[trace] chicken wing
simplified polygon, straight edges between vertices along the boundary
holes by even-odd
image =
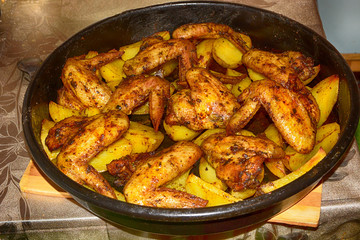
[[[85,55],[80,56],[71,58],[67,60],[63,69],[61,78],[65,88],[73,92],[74,94],[85,107],[95,107],[102,108],[106,104],[109,99],[112,92],[108,86],[96,74],[95,69],[100,67],[116,59],[121,57],[123,53],[122,51],[112,51],[100,54],[94,57],[89,59],[85,59]]]
[[[143,104],[149,99],[149,105],[150,117],[153,124],[154,129],[157,131],[161,122],[165,107],[167,102],[170,97],[170,83],[166,80],[156,76],[151,76],[139,75],[132,77],[128,78],[117,86],[116,90],[114,92],[111,96],[108,102],[102,110],[105,112],[111,110],[117,109],[122,111],[127,114],[131,114],[133,109]]]
[[[260,107],[262,105],[268,113],[277,128],[285,140],[289,144],[297,151],[301,153],[308,153],[313,149],[315,142],[316,126],[312,121],[309,114],[299,99],[297,94],[283,87],[274,81],[270,80],[260,80],[252,83],[238,98],[241,106],[238,112],[236,112],[230,120],[227,126],[227,132],[232,133],[237,132],[245,126]]]
[[[309,90],[304,85],[301,80],[304,80],[310,77],[313,73],[313,62],[311,58],[307,58],[299,52],[290,51],[278,54],[273,53],[268,51],[264,51],[256,49],[252,49],[243,55],[242,61],[244,65],[262,74],[269,79],[273,80],[290,90],[297,93],[300,100],[309,113],[312,121],[316,125],[320,117],[320,111],[316,101]]]
[[[162,186],[191,168],[196,161],[202,156],[202,152],[199,146],[191,142],[182,141],[176,143],[170,147],[160,152],[155,156],[151,157],[137,168],[127,183],[124,188],[124,194],[127,202],[147,206],[167,208],[183,208],[206,207],[207,201],[188,193],[163,187]]]
[[[215,77],[207,70],[203,68],[191,68],[186,74],[186,79],[191,89],[184,89],[171,96],[165,120],[168,125],[183,125],[196,131],[205,129],[224,128],[228,122],[230,118],[238,108],[239,106],[234,95]]]
[[[79,132],[63,146],[57,158],[57,165],[60,170],[69,177],[76,182],[90,186],[96,191],[111,198],[116,198],[115,192],[105,178],[90,165],[88,163],[90,160],[106,147],[120,138],[124,132],[126,132],[130,124],[127,115],[119,111],[110,111],[106,113],[97,115],[96,118],[79,131]]]
[[[260,183],[257,177],[262,172],[264,160],[270,158],[280,158],[285,156],[285,153],[282,148],[270,140],[256,137],[238,135],[236,136],[227,136],[223,133],[222,133],[212,135],[206,139],[204,141],[201,146],[209,162],[215,169],[217,177],[222,180],[234,191],[240,191],[244,189],[257,187]]]

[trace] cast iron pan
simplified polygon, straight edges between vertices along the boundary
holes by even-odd
[[[357,84],[353,74],[345,61],[339,53],[330,43],[310,29],[290,19],[272,12],[246,6],[228,3],[204,2],[184,2],[182,3],[172,3],[128,11],[93,24],[72,37],[55,50],[44,62],[26,92],[23,107],[23,124],[24,132],[30,153],[37,164],[46,175],[59,186],[70,193],[81,205],[97,215],[113,223],[145,231],[164,234],[191,235],[208,234],[254,226],[265,221],[290,207],[312,190],[315,185],[340,161],[352,142],[359,117],[359,96]],[[340,90],[337,110],[341,127],[341,133],[339,141],[322,162],[304,176],[282,188],[271,193],[240,202],[223,206],[198,209],[160,209],[134,205],[114,200],[93,192],[77,184],[60,172],[48,159],[40,144],[40,125],[42,119],[49,118],[48,107],[48,102],[56,99],[56,90],[63,86],[60,79],[62,67],[67,58],[83,54],[91,50],[102,52],[128,44],[132,43],[155,32],[167,30],[171,31],[185,23],[210,22],[226,24],[238,31],[243,32],[250,35],[256,48],[268,50],[290,50],[299,51],[315,59],[316,64],[321,63],[320,80],[332,74],[340,74]]]

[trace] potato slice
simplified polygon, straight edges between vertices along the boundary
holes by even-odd
[[[338,123],[331,123],[322,126],[317,130],[316,139],[316,143],[313,150],[307,154],[302,154],[297,152],[290,146],[285,149],[285,152],[287,156],[283,161],[286,167],[291,171],[295,171],[303,165],[317,153],[321,147],[327,154],[331,150],[336,143],[338,139],[340,132],[340,127]]]
[[[206,200],[208,200],[208,202],[207,206],[216,206],[233,203],[238,201],[240,200],[223,191],[219,189],[213,185],[204,181],[200,178],[194,175],[195,174],[190,174],[186,181],[186,191],[191,194],[195,195]]]
[[[197,44],[196,49],[198,61],[198,67],[208,68],[206,67],[208,67],[210,63],[212,58],[212,54],[213,44],[215,40],[213,39],[206,39]]]
[[[286,169],[282,159],[267,159],[265,162],[265,166],[276,176],[280,178],[285,176],[286,174]],[[278,145],[282,147],[285,147],[284,142],[281,135],[277,129],[274,124],[270,124],[266,129],[264,133],[266,137],[274,142]]]
[[[191,169],[189,169],[189,170],[182,174],[165,185],[165,187],[175,189],[181,191],[186,192],[186,181],[190,173]]]
[[[320,148],[317,152],[311,159],[298,169],[289,174],[284,177],[274,181],[270,182],[267,183],[260,186],[260,190],[265,193],[267,193],[273,191],[286,185],[300,177],[310,170],[315,166],[326,156],[326,151],[325,153],[324,149]]]
[[[338,97],[339,85],[339,78],[337,75],[333,75],[321,81],[311,89],[311,92],[318,104],[320,111],[320,119],[318,123],[317,127],[319,127],[326,121],[332,110],[336,102]]]
[[[86,108],[80,111],[80,113],[82,116],[86,116],[89,117],[94,116],[98,114],[100,114],[100,110],[98,108],[94,107],[89,107],[87,108]]]
[[[250,68],[247,68],[247,70],[249,77],[252,81],[256,81],[265,79],[266,77],[260,73],[259,73],[255,71]]]
[[[49,104],[49,113],[51,117],[54,122],[58,122],[66,118],[73,116],[82,116],[82,114],[80,111],[65,107],[56,103],[52,101],[50,101]]]
[[[241,82],[240,80],[240,82],[233,85],[231,91],[234,96],[237,97],[250,85],[252,81],[251,80],[249,77],[244,78]]]
[[[128,139],[122,138],[121,138],[102,151],[98,154],[92,159],[90,160],[89,164],[93,166],[97,171],[102,172],[107,170],[106,165],[110,163],[112,161],[130,154],[132,151],[132,145]]]
[[[200,131],[195,131],[184,126],[180,125],[168,125],[164,120],[163,125],[167,135],[173,140],[176,141],[190,141],[196,137],[202,132]]]
[[[132,146],[132,153],[139,153],[150,152],[155,150],[159,147],[162,142],[164,138],[164,134],[159,131],[156,132],[153,128],[136,122],[131,121],[130,126],[128,130],[124,135],[125,139],[129,140]]]
[[[53,161],[56,158],[60,151],[60,149],[54,151],[50,151],[46,145],[45,142],[45,140],[48,135],[49,131],[55,124],[56,123],[47,119],[45,119],[42,121],[41,130],[41,134],[40,136],[41,142],[45,152],[49,159]]]
[[[224,191],[229,187],[221,180],[216,176],[216,172],[215,170],[205,158],[201,158],[200,160],[199,169],[199,175],[201,179],[207,182]]]
[[[136,56],[137,54],[140,50],[141,44],[142,46],[143,41],[138,41],[138,42],[120,47],[119,51],[124,51],[124,53],[121,57],[122,60],[125,61],[130,59]]]
[[[224,38],[219,38],[214,41],[213,46],[212,56],[217,63],[223,67],[226,68],[234,69],[242,65],[242,59],[243,53],[237,48],[228,40]]]
[[[126,77],[125,73],[123,71],[124,60],[120,59],[117,59],[113,61],[101,67],[100,66],[100,71],[101,75],[108,84],[112,91],[114,91],[116,86]]]

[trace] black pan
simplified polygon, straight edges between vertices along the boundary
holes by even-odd
[[[172,3],[128,11],[101,21],[90,26],[73,36],[54,51],[44,62],[26,92],[23,107],[23,124],[24,132],[30,153],[37,164],[46,175],[55,183],[68,192],[84,207],[88,209],[96,215],[114,223],[137,229],[155,233],[185,235],[207,234],[221,232],[253,226],[265,221],[290,207],[312,190],[316,185],[343,157],[352,141],[359,118],[359,93],[355,78],[346,62],[335,48],[326,40],[310,29],[290,19],[272,12],[246,6],[227,3],[203,2],[187,2],[185,3]],[[49,118],[48,107],[48,101],[56,99],[56,90],[62,86],[60,78],[62,68],[67,58],[83,54],[91,50],[102,52],[138,41],[143,37],[158,31],[167,30],[171,31],[183,24],[198,22],[212,22],[226,24],[238,31],[243,32],[251,36],[254,47],[269,50],[292,50],[299,51],[315,59],[316,64],[321,63],[320,80],[332,74],[340,74],[340,87],[337,111],[341,128],[340,140],[322,162],[304,176],[282,188],[271,193],[240,202],[223,206],[198,209],[160,209],[134,205],[114,200],[93,192],[77,184],[60,172],[48,159],[40,143],[40,125],[42,119]]]

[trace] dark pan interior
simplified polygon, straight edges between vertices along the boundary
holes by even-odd
[[[37,164],[48,177],[58,185],[71,194],[82,205],[97,215],[114,223],[123,225],[133,228],[156,233],[188,235],[216,233],[255,225],[268,219],[280,212],[285,210],[302,198],[320,181],[322,177],[332,169],[345,153],[352,141],[359,117],[359,96],[357,84],[353,74],[348,66],[337,50],[326,40],[308,28],[283,16],[267,11],[241,5],[226,3],[204,2],[189,2],[160,5],[125,12],[101,21],[90,26],[73,36],[58,48],[46,59],[36,75],[25,96],[23,108],[23,124],[24,132],[30,153]],[[56,99],[56,90],[60,88],[62,84],[60,79],[62,67],[67,58],[86,53],[91,50],[102,52],[128,44],[132,43],[155,32],[167,30],[171,31],[184,23],[211,22],[227,24],[236,30],[250,35],[256,48],[268,50],[292,50],[299,51],[315,59],[316,64],[321,63],[320,80],[334,73],[340,75],[340,90],[337,108],[341,127],[341,134],[340,139],[333,149],[322,162],[304,176],[282,188],[268,194],[233,204],[201,209],[159,209],[134,205],[113,200],[93,192],[77,184],[60,172],[47,158],[40,144],[40,127],[42,119],[49,118],[48,107],[48,101]]]

